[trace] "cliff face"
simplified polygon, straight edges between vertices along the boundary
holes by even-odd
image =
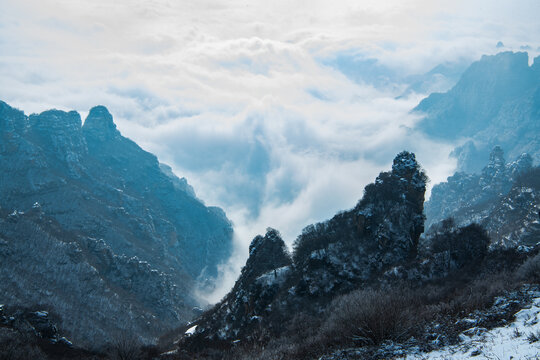
[[[97,311],[100,303],[107,302],[107,318],[116,317],[147,340],[189,317],[187,309],[196,303],[191,294],[196,279],[211,278],[217,274],[217,265],[227,259],[231,251],[232,226],[221,209],[204,205],[184,179],[178,179],[167,166],[159,163],[156,157],[121,135],[106,108],[101,106],[92,108],[83,126],[78,113],[53,110],[28,116],[0,101],[0,208],[3,214],[0,220],[0,240],[2,244],[0,271],[7,275],[15,264],[27,270],[7,276],[16,280],[0,284],[1,302],[7,304],[33,302],[56,304],[58,312],[67,318],[67,333],[82,341],[102,341],[124,325],[107,325],[105,319],[87,314]],[[84,326],[77,326],[78,308],[86,310]],[[61,261],[64,276],[58,275],[54,261]],[[95,295],[95,303],[87,303],[85,299],[90,293]],[[47,239],[49,249],[43,249],[39,239]],[[66,290],[74,287],[81,288],[71,294]],[[54,251],[46,256],[40,251]]]
[[[250,256],[232,291],[219,303],[193,324],[197,326],[192,336],[185,339],[184,347],[202,348],[211,341],[214,345],[220,342],[229,343],[235,339],[254,340],[254,330],[263,328],[270,333],[280,331],[281,324],[297,310],[317,312],[329,303],[334,297],[373,282],[393,267],[404,264],[415,257],[419,238],[423,230],[423,202],[427,178],[412,153],[402,152],[394,160],[392,171],[381,173],[373,184],[366,186],[364,197],[355,208],[338,214],[328,221],[306,227],[295,243],[292,261],[277,231],[270,228],[265,236],[256,236],[250,247]]]
[[[484,164],[484,160],[495,145],[503,146],[510,158],[516,158],[523,153],[529,153],[537,164],[540,159],[540,141],[537,135],[540,129],[540,58],[535,58],[533,65],[529,66],[527,53],[504,52],[493,56],[484,56],[468,68],[454,87],[446,93],[434,93],[420,103],[413,111],[423,114],[424,118],[419,124],[418,128],[431,136],[447,140],[470,139],[467,143],[454,151],[460,171],[471,173],[480,171]]]

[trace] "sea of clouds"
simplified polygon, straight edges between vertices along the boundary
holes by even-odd
[[[38,112],[51,108],[79,111],[83,117],[93,105],[102,104],[109,108],[121,132],[174,168],[177,175],[186,177],[205,204],[222,206],[236,227],[235,255],[223,267],[222,287],[212,294],[205,294],[209,301],[217,301],[232,284],[246,258],[250,240],[269,226],[279,229],[289,246],[305,225],[331,217],[336,211],[353,207],[362,195],[363,189],[380,171],[388,169],[395,154],[404,149],[414,151],[435,185],[452,173],[456,162],[448,155],[456,144],[434,142],[413,129],[420,118],[409,111],[431,91],[447,91],[458,79],[459,73],[422,76],[441,63],[461,70],[484,54],[523,49],[534,55],[538,53],[540,3],[536,1],[456,1],[451,4],[435,1],[330,1],[120,1],[0,0],[0,99],[27,112]],[[420,81],[422,91],[409,91]],[[501,49],[494,46],[499,40],[505,44]]]

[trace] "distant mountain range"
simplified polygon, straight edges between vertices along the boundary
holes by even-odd
[[[451,216],[459,226],[475,222],[486,227],[494,245],[513,246],[525,243],[534,243],[538,232],[538,189],[531,179],[536,170],[532,167],[540,162],[540,57],[535,58],[530,67],[527,53],[503,52],[492,56],[484,56],[468,68],[454,87],[445,93],[434,93],[424,100],[412,111],[425,115],[417,127],[430,136],[443,141],[462,142],[452,153],[458,160],[458,171],[445,182],[434,186],[430,199],[426,204],[427,228]],[[511,160],[507,164],[505,157]]]
[[[364,190],[364,194],[354,208],[339,212],[329,220],[307,226],[294,242],[291,253],[275,228],[251,240],[248,259],[231,292],[193,321],[194,288],[211,284],[219,265],[231,255],[233,229],[222,209],[205,206],[185,179],[176,177],[170,168],[120,134],[105,106],[93,107],[83,125],[78,113],[53,110],[28,116],[0,101],[0,276],[0,335],[0,345],[15,339],[24,346],[33,344],[29,337],[72,351],[74,343],[87,349],[74,349],[87,358],[95,355],[86,350],[110,344],[129,333],[148,343],[167,332],[161,339],[162,358],[237,359],[270,358],[373,359],[403,356],[410,350],[426,351],[457,343],[465,331],[482,331],[495,326],[531,301],[540,283],[540,169],[537,165],[540,158],[540,58],[529,67],[527,54],[506,52],[474,62],[449,92],[431,94],[412,111],[424,115],[417,128],[432,138],[461,144],[452,154],[458,158],[458,172],[433,188],[429,202],[423,203],[428,179],[413,153],[404,150],[394,158],[391,170],[380,173]],[[457,77],[461,70],[452,66],[429,73],[414,86],[431,83],[441,71]]]
[[[176,177],[168,166],[159,163],[157,158],[120,134],[109,112],[102,105],[92,108],[83,125],[79,113],[54,110],[28,116],[0,101],[0,251],[0,303],[8,305],[31,306],[39,305],[61,315],[65,335],[79,344],[103,344],[127,330],[148,341],[192,316],[191,307],[198,304],[192,292],[199,283],[211,282],[217,274],[217,265],[225,261],[231,254],[233,232],[231,223],[220,208],[205,206],[185,180]]]
[[[467,69],[453,88],[444,93],[434,93],[422,101],[413,111],[425,116],[417,127],[428,135],[444,141],[461,141],[465,143],[454,150],[453,154],[458,160],[458,170],[471,173],[480,171],[494,146],[501,146],[509,159],[515,159],[523,153],[529,153],[537,164],[540,159],[540,78],[540,57],[535,58],[533,64],[529,66],[527,52],[504,52],[491,56],[484,56]]]

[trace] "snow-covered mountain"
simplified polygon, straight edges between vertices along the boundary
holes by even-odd
[[[62,315],[64,332],[77,343],[99,345],[124,332],[132,333],[148,341],[190,317],[189,309],[197,303],[192,292],[198,281],[210,280],[217,275],[217,265],[227,259],[231,252],[232,226],[222,209],[207,206],[197,198],[185,179],[178,179],[167,166],[159,163],[157,158],[120,134],[109,112],[102,105],[92,108],[83,126],[78,113],[53,110],[28,116],[0,101],[0,251],[0,272],[5,280],[0,282],[0,304],[28,306],[38,304]]]

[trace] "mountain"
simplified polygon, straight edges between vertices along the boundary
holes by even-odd
[[[464,226],[474,222],[480,224],[487,230],[493,245],[512,247],[520,245],[534,245],[540,238],[540,223],[538,215],[538,201],[540,197],[540,185],[537,180],[538,168],[532,166],[532,159],[530,155],[523,154],[513,162],[506,163],[502,147],[495,146],[489,157],[489,161],[479,174],[468,174],[460,171],[448,178],[446,182],[438,184],[433,187],[431,197],[425,205],[426,215],[426,228],[447,218],[452,218],[457,226]]]
[[[0,271],[7,280],[0,282],[0,302],[9,305],[39,305],[61,315],[64,333],[76,343],[98,345],[109,341],[120,334],[135,334],[147,342],[190,317],[190,308],[197,303],[192,292],[197,283],[209,281],[217,275],[217,265],[229,257],[232,246],[232,226],[222,209],[207,206],[197,198],[186,180],[177,178],[168,166],[159,163],[156,157],[121,135],[107,109],[102,106],[92,107],[83,125],[79,113],[54,110],[28,116],[0,101]]]
[[[540,159],[540,140],[537,135],[540,131],[540,57],[535,58],[533,64],[529,66],[527,52],[504,52],[491,56],[484,56],[478,61],[471,64],[454,87],[445,93],[434,93],[419,103],[412,111],[423,115],[423,119],[418,123],[418,128],[430,136],[447,141],[466,141],[463,145],[455,149],[453,154],[458,160],[458,170],[471,173],[477,172],[482,168],[485,158],[494,146],[499,145],[506,151],[509,157],[516,158],[523,153],[529,153],[537,164]]]
[[[476,223],[460,226],[451,221],[443,221],[421,238],[424,228],[424,199],[427,177],[412,153],[404,151],[395,157],[391,171],[380,173],[375,182],[366,186],[362,198],[353,209],[341,212],[328,221],[308,226],[295,241],[291,255],[276,229],[267,229],[266,235],[254,237],[249,249],[249,258],[232,290],[217,304],[194,321],[179,329],[182,333],[175,343],[176,349],[166,353],[178,359],[252,359],[257,358],[304,359],[365,359],[398,358],[410,355],[422,355],[433,350],[456,347],[462,340],[508,323],[516,312],[530,305],[538,295],[540,246],[523,246],[515,248],[488,248],[491,240],[485,229]],[[537,200],[536,196],[524,197],[532,187],[538,188],[538,168],[532,168],[530,156],[506,165],[501,148],[495,148],[479,182],[490,199],[499,198],[498,206],[491,212],[492,229],[501,224],[512,227],[512,222],[526,223],[529,205]],[[539,238],[538,231],[530,237]]]
[[[289,254],[277,230],[269,229],[265,236],[257,236],[250,245],[250,255],[232,291],[219,303],[198,320],[193,335],[185,339],[185,346],[192,349],[200,349],[222,343],[228,344],[237,339],[244,341],[257,341],[261,327],[272,334],[278,334],[292,314],[303,311],[319,312],[335,297],[376,281],[386,272],[415,258],[419,239],[424,223],[423,206],[427,177],[417,162],[414,154],[402,151],[394,160],[391,172],[381,172],[375,182],[366,186],[364,196],[355,208],[338,214],[328,221],[306,227],[295,242],[293,256]]]
[[[429,71],[423,74],[409,76],[406,80],[409,85],[406,89],[398,98],[406,97],[414,93],[419,94],[430,94],[434,92],[440,92],[449,90],[457,83],[462,74],[470,64],[470,63],[464,60],[453,62],[446,62],[438,65]]]

